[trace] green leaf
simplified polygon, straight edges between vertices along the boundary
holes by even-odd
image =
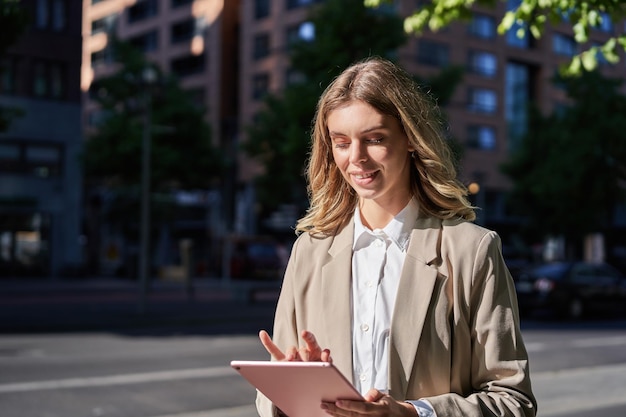
[[[581,54],[581,61],[584,68],[588,71],[593,71],[597,66],[597,48],[593,47],[592,48],[582,53]]]
[[[507,11],[501,22],[498,26],[498,32],[501,36],[505,33],[512,27],[516,20],[515,13],[511,11]]]

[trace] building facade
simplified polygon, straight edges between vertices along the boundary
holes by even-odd
[[[81,0],[24,0],[22,4],[30,17],[29,25],[17,43],[9,48],[4,58],[0,98],[1,106],[19,109],[22,115],[14,120],[7,131],[0,133],[0,277],[15,276],[37,276],[52,277],[76,273],[81,266],[83,241],[81,231],[82,182],[79,158],[82,142],[80,77],[82,42],[81,35]]]

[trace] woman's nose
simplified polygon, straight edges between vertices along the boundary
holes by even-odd
[[[367,158],[367,154],[365,146],[357,142],[358,143],[353,143],[350,149],[350,162],[353,163],[357,163],[365,161]]]

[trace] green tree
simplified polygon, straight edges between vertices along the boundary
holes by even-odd
[[[26,29],[28,22],[28,17],[23,7],[18,0],[0,0],[0,26],[1,30],[0,43],[0,76],[6,69],[4,60],[7,49],[16,42]],[[6,131],[14,118],[20,116],[22,113],[20,109],[0,105],[0,132]]]
[[[247,140],[243,145],[243,149],[263,164],[265,173],[257,179],[257,196],[266,213],[285,203],[296,203],[302,210],[308,206],[304,173],[304,167],[310,143],[311,124],[317,100],[325,87],[345,68],[356,61],[371,56],[382,56],[392,60],[396,50],[407,40],[402,28],[402,20],[398,15],[367,9],[361,0],[328,0],[322,4],[312,8],[309,20],[315,27],[315,38],[311,41],[302,40],[290,46],[291,69],[301,76],[302,82],[289,84],[281,93],[267,95],[264,108],[255,118],[254,124],[247,129]],[[441,91],[440,103],[445,102],[452,93],[451,86],[458,84],[462,73],[459,68],[449,68],[443,74],[428,80],[420,80],[435,95]]]
[[[613,23],[620,24],[622,19],[626,18],[626,2],[618,0],[519,0],[519,4],[515,10],[508,11],[503,17],[498,27],[498,33],[503,34],[511,30],[517,30],[517,36],[525,36],[525,26],[534,38],[539,39],[545,31],[545,25],[561,23],[568,25],[572,28],[576,40],[583,48],[563,70],[570,74],[579,74],[584,70],[593,70],[597,65],[599,55],[603,55],[606,60],[612,63],[619,62],[619,49],[626,50],[626,34],[618,30],[618,35],[610,36],[604,44],[597,46],[588,44],[590,31],[604,23],[606,19],[611,19]],[[433,0],[424,4],[404,20],[404,27],[407,32],[419,34],[426,29],[437,31],[458,20],[467,20],[471,18],[474,5],[495,8],[498,2],[508,4],[509,0]],[[393,0],[363,0],[368,7],[377,7],[384,3],[391,3]]]
[[[205,111],[194,102],[190,93],[182,89],[175,77],[164,75],[156,65],[146,61],[144,55],[127,43],[114,41],[112,46],[119,68],[114,74],[100,79],[91,86],[92,95],[100,108],[101,120],[84,145],[83,160],[86,181],[89,186],[103,186],[112,191],[115,199],[108,213],[108,220],[126,227],[130,225],[129,219],[135,219],[139,212],[138,203],[142,168],[142,141],[148,121],[151,149],[150,188],[153,202],[152,209],[155,222],[166,221],[171,215],[172,205],[168,196],[172,190],[185,189],[206,189],[216,185],[223,167],[221,154],[212,143],[210,127],[205,120]],[[150,74],[154,78],[151,82],[145,77]],[[151,116],[146,120],[147,111]]]
[[[623,185],[626,178],[626,117],[626,97],[618,93],[622,80],[605,78],[595,71],[584,72],[577,78],[559,78],[558,82],[565,88],[573,104],[545,117],[535,108],[531,113],[529,129],[519,148],[503,167],[503,172],[513,180],[514,186],[510,195],[511,206],[520,214],[528,219],[527,232],[536,239],[547,235],[563,236],[570,242],[578,242],[586,234],[607,231],[613,223],[613,214],[617,203],[624,201],[625,191]]]

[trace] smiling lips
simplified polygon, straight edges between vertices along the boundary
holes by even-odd
[[[378,171],[372,171],[374,172],[364,173],[352,173],[351,175],[357,183],[361,184],[368,183],[377,175]]]

